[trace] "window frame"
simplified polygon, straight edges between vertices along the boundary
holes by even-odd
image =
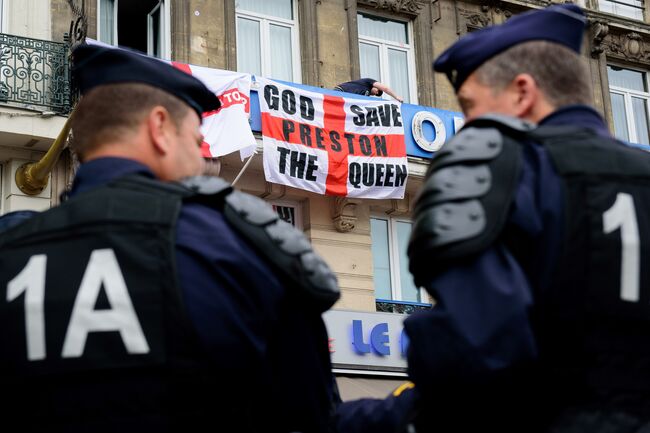
[[[169,0],[160,0],[156,6],[147,14],[147,49],[148,55],[152,55],[155,42],[153,40],[153,14],[157,9],[159,10],[161,22],[159,26],[159,31],[162,36],[161,58],[167,59],[171,58],[170,52],[171,42],[170,20],[171,16],[169,2]]]
[[[171,59],[171,0],[159,0],[158,4],[152,9],[152,11],[159,7],[162,8],[161,13],[162,23],[161,21],[160,32],[162,36],[162,46],[161,59]],[[114,4],[113,11],[113,27],[114,37],[113,46],[119,46],[118,19],[119,0],[113,0]],[[96,39],[101,42],[100,36],[101,34],[101,0],[97,0],[96,27]],[[152,56],[150,40],[150,26],[151,28],[150,18],[151,10],[147,15],[147,54]]]
[[[390,280],[390,285],[391,299],[377,298],[377,287],[374,287],[375,297],[376,301],[416,303],[427,303],[426,292],[422,287],[417,288],[419,299],[418,301],[407,300],[403,299],[400,274],[401,270],[398,244],[397,225],[396,223],[401,222],[410,223],[412,228],[413,220],[407,216],[392,216],[384,214],[371,213],[370,219],[377,219],[387,221],[388,231],[388,237]],[[373,259],[373,283],[374,281],[374,257]],[[372,229],[370,233],[372,245]]]
[[[101,4],[102,0],[97,0],[96,26],[96,39],[101,42],[116,46],[118,45],[118,28],[117,30],[119,0],[112,0],[114,4],[113,9],[113,30],[115,39],[112,44],[105,42],[100,39],[101,31],[101,10],[102,12]]]
[[[291,82],[298,83],[302,83],[301,66],[300,38],[299,6],[297,0],[291,0],[294,19],[292,20],[273,16],[251,11],[235,8],[235,39],[239,33],[239,17],[260,23],[260,46],[261,76],[269,78],[275,78],[270,75],[271,62],[271,51],[270,28],[271,24],[291,29],[292,67],[292,77]],[[237,57],[237,70],[240,72],[247,72],[256,75],[249,71],[239,71],[239,54]]]
[[[622,17],[637,21],[644,22],[646,21],[646,5],[644,0],[641,0],[642,4],[641,7],[636,6],[625,2],[620,0],[597,0],[597,5],[600,12],[613,15],[618,17]],[[628,15],[615,12],[607,11],[601,8],[601,2],[608,2],[614,4],[613,9],[618,4],[624,5],[632,8],[641,11],[641,18],[633,17]]]
[[[623,96],[628,136],[628,142],[635,144],[645,144],[638,142],[638,137],[637,128],[634,119],[634,115],[632,101],[633,97],[645,100],[647,119],[647,123],[650,127],[650,82],[648,76],[648,72],[637,68],[625,67],[610,63],[607,66],[638,72],[642,74],[646,88],[649,89],[647,92],[643,92],[613,85],[609,81],[608,76],[608,87],[611,106],[612,93]],[[612,119],[614,115],[612,106]],[[650,129],[648,133],[650,137]]]
[[[302,207],[299,201],[285,200],[277,200],[275,199],[267,201],[270,205],[275,206],[289,207],[293,208],[295,213],[294,217],[295,221],[294,227],[299,230],[303,232],[303,218]]]
[[[4,0],[0,0],[0,33],[4,32],[5,27],[6,29],[6,24],[5,19],[6,21],[6,16],[4,8],[5,7]]]
[[[397,51],[402,51],[407,53],[407,60],[409,92],[409,103],[417,105],[417,83],[413,26],[412,20],[384,16],[376,13],[370,13],[362,10],[357,12],[357,16],[362,15],[370,17],[375,17],[404,24],[406,25],[406,34],[409,44],[401,44],[396,42],[363,35],[360,34],[357,27],[357,45],[364,43],[379,47],[379,61],[380,77],[370,77],[391,87],[390,82],[390,75],[388,59],[388,50],[393,49]],[[383,97],[388,100],[388,94]],[[359,52],[361,51],[359,45]]]

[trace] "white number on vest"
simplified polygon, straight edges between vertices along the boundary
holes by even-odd
[[[620,228],[620,233],[622,246],[621,263],[620,288],[620,298],[625,301],[634,302],[638,302],[640,295],[640,239],[633,197],[629,194],[625,193],[618,193],[615,202],[611,208],[604,212],[603,217],[603,230],[606,235]]]
[[[62,358],[74,358],[83,356],[87,336],[91,332],[100,332],[119,331],[128,354],[146,354],[150,350],[129,295],[125,281],[113,250],[109,249],[99,249],[92,252],[77,293],[71,317],[67,329],[61,354]],[[44,304],[47,256],[43,254],[31,256],[26,265],[7,285],[7,301],[11,302],[24,293],[25,324],[27,344],[27,358],[31,361],[46,359]],[[99,310],[94,309],[103,285],[110,308]]]

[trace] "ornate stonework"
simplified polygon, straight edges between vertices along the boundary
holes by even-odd
[[[356,211],[357,205],[361,202],[358,200],[341,197],[337,197],[333,199],[332,206],[332,222],[337,231],[345,233],[352,231],[355,227],[357,219]]]
[[[458,15],[458,19],[457,34],[464,34],[472,30],[477,30],[492,24],[492,20],[489,11],[489,7],[485,5],[481,7],[481,12],[472,11],[459,8],[457,11]]]
[[[400,12],[412,14],[418,14],[423,6],[424,2],[416,0],[359,0],[358,4],[379,9],[384,9],[393,12]]]
[[[67,0],[67,2],[74,16],[74,17],[70,24],[69,37],[70,38],[69,42],[72,47],[76,46],[77,44],[85,42],[88,28],[88,22],[86,14],[85,0]]]
[[[608,57],[643,63],[650,61],[650,35],[633,32],[629,32],[618,34],[605,33],[602,37],[603,28],[600,32],[593,36],[593,43],[592,54],[604,52]]]
[[[591,24],[592,47],[591,52],[592,56],[597,56],[604,52],[603,41],[609,32],[609,27],[607,23],[603,21],[596,21]]]

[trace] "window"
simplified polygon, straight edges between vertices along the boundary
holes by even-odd
[[[410,43],[409,25],[405,22],[391,20],[363,14],[358,14],[358,26],[360,71],[361,77],[375,79],[386,84],[404,98],[404,102],[416,103],[415,68],[413,54]]]
[[[370,220],[371,226],[372,250],[374,272],[373,276],[376,299],[416,302],[422,302],[424,294],[414,285],[412,276],[408,269],[407,248],[412,226],[411,221],[404,219],[381,217],[372,217]]]
[[[281,219],[287,222],[297,228],[302,230],[302,214],[301,209],[299,205],[293,202],[285,201],[273,201],[270,203],[273,207],[273,208]]]
[[[170,58],[170,32],[169,28],[170,18],[169,0],[142,0],[138,1],[118,0],[98,0],[98,7],[97,36],[100,41],[108,44],[129,47],[156,57],[165,58]]]
[[[624,141],[639,144],[650,144],[648,118],[648,101],[650,97],[648,90],[647,73],[608,65],[607,69],[610,89],[612,111],[614,123],[615,136]]]
[[[606,12],[638,20],[644,20],[644,7],[643,0],[599,0],[598,3],[600,11]]]
[[[237,53],[238,71],[249,73],[292,82],[301,82],[300,73],[296,10],[294,0],[236,0]]]

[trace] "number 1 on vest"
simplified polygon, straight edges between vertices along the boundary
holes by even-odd
[[[618,193],[614,204],[603,215],[603,230],[606,235],[620,228],[620,232],[622,247],[621,257],[620,296],[622,300],[630,302],[638,302],[640,295],[640,238],[633,197],[629,194],[625,193]]]

